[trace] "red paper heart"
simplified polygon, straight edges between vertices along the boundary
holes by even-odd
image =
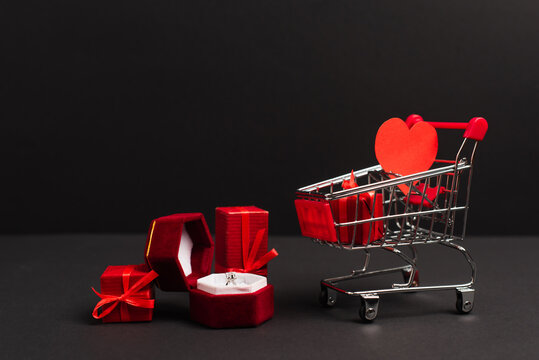
[[[393,118],[384,122],[380,127],[377,133],[375,143],[375,153],[379,163],[385,171],[392,172],[403,176],[428,170],[432,165],[436,157],[438,145],[437,133],[433,126],[426,122],[422,121],[415,123],[410,130],[404,121],[398,118]],[[403,192],[408,192],[408,186],[399,186]]]

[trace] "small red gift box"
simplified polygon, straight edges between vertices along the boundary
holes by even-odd
[[[379,217],[383,216],[383,208],[382,197],[380,194],[362,193],[358,196],[354,195],[341,199],[331,201],[331,207],[335,221],[339,223],[343,223],[356,221],[356,208],[357,210],[357,220],[365,220],[371,218],[372,209],[374,205],[374,217]],[[383,221],[377,221],[360,224],[355,226],[355,245],[366,245],[371,242],[380,239],[383,235]],[[354,234],[354,225],[349,226],[342,226],[338,228],[338,232],[341,243],[346,244],[351,244]]]
[[[267,276],[267,262],[278,255],[274,249],[268,252],[268,212],[254,206],[247,206],[243,207],[221,207],[216,209],[216,225],[215,229],[216,255],[215,272],[226,272],[230,271],[254,273],[260,275]]]
[[[101,293],[99,293],[92,288],[101,299],[94,309],[92,316],[97,319],[102,319],[103,323],[120,322],[151,321],[152,319],[154,304],[154,294],[152,282],[158,275],[143,264],[141,265],[113,266],[108,266],[101,277]]]
[[[145,258],[149,267],[160,275],[156,283],[161,290],[168,291],[185,291],[192,287],[196,287],[196,280],[211,273],[211,266],[213,258],[213,241],[202,213],[186,213],[166,216],[154,219],[150,227],[146,245]]]
[[[244,294],[216,295],[197,289],[190,290],[190,315],[191,319],[209,327],[216,328],[226,328],[249,327],[257,326],[272,318],[274,313],[274,290],[272,285],[268,285],[255,292]]]

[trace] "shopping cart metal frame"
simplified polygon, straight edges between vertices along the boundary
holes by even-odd
[[[378,165],[354,171],[357,182],[366,184],[350,189],[334,191],[344,180],[350,179],[350,173],[300,188],[296,192],[296,200],[305,200],[323,216],[327,217],[326,222],[330,228],[318,231],[320,224],[311,228],[300,219],[303,235],[320,244],[348,251],[362,250],[366,254],[363,266],[346,275],[321,280],[320,302],[327,307],[335,305],[338,293],[362,298],[358,315],[365,321],[373,321],[378,313],[379,296],[383,294],[427,291],[454,290],[457,295],[456,309],[461,313],[469,313],[473,308],[477,267],[469,252],[461,245],[454,243],[464,241],[470,198],[472,172],[476,151],[488,128],[486,120],[482,118],[473,118],[467,123],[429,122],[437,129],[465,129],[462,142],[454,160],[437,160],[433,169],[406,176],[386,172]],[[419,285],[416,245],[438,244],[462,253],[471,271],[471,277],[467,282],[424,286]],[[391,288],[350,291],[339,286],[340,282],[401,271],[406,282],[393,284]],[[329,205],[331,201],[356,196],[356,216],[354,221],[338,223]],[[372,249],[382,249],[398,256],[406,265],[368,271]],[[356,232],[361,224],[369,224],[369,240],[373,232],[374,222],[383,222],[383,236],[365,245],[356,243]],[[358,219],[359,194],[368,193],[374,194],[370,219]],[[353,234],[351,243],[341,241],[338,229],[343,226],[352,227]],[[383,216],[374,217],[375,198],[382,195]],[[419,115],[411,115],[406,122],[410,128],[416,123],[423,120]],[[436,189],[434,199],[428,196],[427,188]],[[409,189],[406,194],[401,189],[403,185]],[[406,254],[403,249],[408,247],[410,254]]]

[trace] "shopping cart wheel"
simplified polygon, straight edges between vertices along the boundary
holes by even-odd
[[[456,306],[458,312],[464,314],[471,312],[473,308],[474,302],[474,296],[475,290],[471,288],[456,288],[457,295],[457,299]]]
[[[319,295],[319,301],[322,306],[327,307],[331,307],[335,305],[337,297],[337,293],[336,291],[332,289],[328,289],[328,288],[322,285],[321,287],[321,291]]]
[[[369,322],[373,321],[377,316],[379,300],[379,296],[377,295],[367,294],[369,295],[361,295],[361,302],[360,306],[359,313],[360,318],[364,321]]]
[[[408,269],[403,269],[402,272],[403,278],[405,283],[407,283],[410,277],[412,271],[411,267]],[[419,282],[419,272],[420,271],[416,270],[412,283],[411,287],[418,287],[420,283]]]

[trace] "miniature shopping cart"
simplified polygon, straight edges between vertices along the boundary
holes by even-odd
[[[469,202],[473,164],[478,144],[483,138],[488,128],[486,120],[482,118],[473,118],[467,123],[429,122],[435,129],[465,129],[462,143],[453,160],[436,160],[432,168],[426,171],[404,176],[384,171],[379,165],[352,172],[358,185],[354,188],[342,189],[342,183],[350,178],[350,173],[297,189],[295,203],[302,234],[320,244],[344,250],[362,250],[366,253],[363,266],[350,274],[321,280],[320,302],[325,306],[334,306],[338,293],[360,297],[361,303],[358,315],[365,321],[373,321],[378,313],[379,294],[442,290],[455,290],[457,295],[456,309],[462,313],[470,313],[474,304],[474,284],[476,277],[476,265],[469,253],[464,247],[454,242],[464,240]],[[471,268],[471,279],[465,283],[421,286],[418,277],[416,244],[438,244],[460,251]],[[393,272],[402,272],[405,282],[393,284],[391,288],[351,291],[343,289],[340,285],[343,281]],[[368,269],[372,249],[383,249],[396,255],[405,262],[404,266],[374,270]],[[409,128],[423,119],[415,114],[405,121]],[[343,219],[339,214],[346,210],[349,215],[352,206],[353,218]]]

